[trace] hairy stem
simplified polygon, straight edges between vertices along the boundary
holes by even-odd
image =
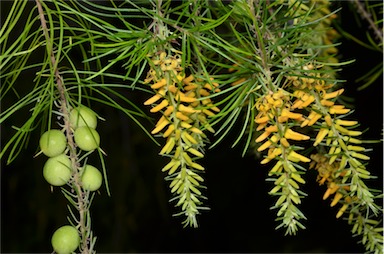
[[[55,56],[53,50],[53,45],[50,45],[50,39],[42,5],[40,0],[35,0],[37,5],[42,28],[46,41],[50,56],[51,63],[54,69],[54,74],[57,88],[59,92],[60,100],[60,110],[63,115],[64,126],[67,140],[69,148],[70,157],[72,164],[73,186],[75,190],[77,197],[77,208],[79,212],[79,228],[81,235],[82,243],[81,247],[82,253],[89,253],[88,242],[86,238],[88,229],[86,223],[86,217],[88,210],[86,197],[88,196],[81,187],[81,181],[77,156],[75,143],[73,137],[73,133],[70,127],[68,106],[68,102],[65,95],[65,87],[61,76],[57,68]]]
[[[357,0],[351,0],[352,3],[356,6],[358,13],[360,13],[365,20],[369,23],[369,29],[370,27],[373,31],[375,35],[376,39],[381,41],[382,44],[383,40],[383,34],[382,29],[379,28],[372,19],[371,16],[371,14],[367,11],[362,3]]]

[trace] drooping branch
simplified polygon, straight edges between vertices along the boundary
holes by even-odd
[[[356,7],[358,12],[369,24],[369,28],[374,32],[376,39],[383,43],[383,30],[378,27],[372,19],[371,15],[365,8],[362,3],[357,0],[351,0],[351,1]]]
[[[79,212],[79,227],[81,235],[82,241],[82,245],[81,247],[82,253],[90,253],[87,239],[87,227],[88,226],[86,221],[88,210],[87,203],[88,203],[86,194],[83,190],[81,186],[81,177],[80,175],[75,143],[73,137],[73,132],[70,126],[68,104],[65,94],[65,86],[63,80],[57,67],[57,60],[53,51],[53,45],[50,45],[50,38],[45,17],[44,12],[42,5],[41,0],[35,0],[38,10],[42,29],[46,40],[47,46],[49,50],[50,60],[53,68],[54,68],[53,72],[55,77],[56,86],[59,92],[60,100],[60,110],[63,116],[64,125],[67,141],[69,146],[69,150],[72,167],[72,171],[73,179],[74,186],[77,197],[77,208]]]

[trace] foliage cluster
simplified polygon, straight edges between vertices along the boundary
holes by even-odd
[[[13,124],[14,133],[3,147],[0,156],[11,163],[28,143],[30,134],[39,128],[41,133],[57,127],[65,133],[72,172],[71,180],[61,190],[78,214],[69,206],[71,224],[79,230],[81,253],[93,253],[96,239],[92,234],[90,208],[94,195],[82,185],[81,176],[91,154],[96,151],[103,169],[103,178],[109,194],[107,171],[104,161],[105,152],[100,148],[82,149],[70,120],[70,111],[79,106],[100,104],[117,109],[129,117],[148,134],[148,138],[162,146],[158,154],[170,160],[163,168],[178,211],[175,216],[184,216],[184,226],[198,227],[198,214],[208,209],[204,204],[204,168],[201,162],[207,149],[214,147],[223,140],[236,124],[241,124],[241,130],[232,145],[243,145],[243,154],[252,153],[262,158],[260,164],[271,164],[267,180],[272,183],[270,195],[277,199],[274,205],[279,228],[285,228],[287,234],[295,234],[304,227],[305,214],[300,210],[300,204],[307,195],[300,187],[306,183],[305,176],[309,169],[317,170],[319,185],[327,185],[323,199],[332,198],[331,206],[338,206],[337,218],[345,217],[352,228],[352,233],[360,237],[368,252],[382,253],[382,209],[375,200],[381,197],[381,192],[368,187],[366,181],[373,178],[368,168],[367,142],[359,138],[363,132],[359,123],[353,119],[352,111],[341,100],[344,84],[337,74],[341,67],[350,62],[339,62],[336,39],[341,35],[332,26],[332,22],[337,16],[337,10],[331,12],[331,4],[326,0],[294,1],[211,1],[199,0],[178,2],[166,1],[112,1],[108,4],[89,1],[48,1],[36,0],[36,6],[29,10],[26,1],[15,1],[0,31],[1,54],[0,58],[1,98],[12,95],[16,101],[11,105],[5,105],[0,115],[0,123],[12,121],[20,111],[28,110],[31,116],[19,125]],[[36,76],[27,95],[19,92],[20,80],[27,71],[35,72]],[[149,98],[140,105],[120,93],[123,89],[131,94],[140,93]],[[30,61],[35,54],[44,54],[39,62]],[[381,51],[382,39],[372,47]],[[24,29],[19,33],[14,29],[21,24]],[[375,28],[382,22],[375,16]],[[145,128],[148,124],[154,126],[149,130]]]

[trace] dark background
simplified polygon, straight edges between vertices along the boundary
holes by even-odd
[[[287,253],[310,252],[333,253],[337,252],[352,253],[364,252],[362,245],[355,243],[360,239],[351,237],[350,228],[344,220],[334,218],[338,208],[329,208],[330,200],[321,200],[326,186],[317,186],[315,172],[309,171],[306,175],[307,184],[302,188],[309,196],[303,199],[301,209],[309,219],[304,222],[307,229],[299,231],[296,236],[284,236],[284,230],[276,230],[275,211],[270,209],[276,200],[267,194],[273,185],[264,181],[269,167],[260,166],[259,161],[250,156],[241,157],[241,147],[230,149],[239,128],[235,128],[228,138],[214,149],[208,151],[202,163],[206,168],[205,183],[208,188],[205,193],[208,198],[207,205],[212,209],[199,216],[199,229],[182,228],[181,218],[171,216],[177,210],[168,201],[171,196],[168,187],[160,170],[167,161],[157,155],[160,149],[129,119],[114,109],[95,105],[93,109],[108,120],[104,122],[99,122],[98,130],[102,139],[101,147],[108,153],[106,160],[112,196],[108,197],[104,188],[96,195],[91,210],[94,234],[98,237],[96,248],[97,252],[272,252]],[[37,147],[39,134],[37,130],[32,136],[29,145],[10,166],[1,161],[1,252],[51,252],[50,238],[55,229],[67,223],[66,217],[68,213],[66,200],[56,187],[51,194],[50,187],[42,177],[42,167],[46,159],[43,155],[33,159]],[[362,91],[357,91],[358,84],[353,81],[382,60],[382,55],[364,48],[349,40],[341,39],[343,44],[339,49],[343,60],[356,59],[355,63],[343,68],[340,77],[347,80],[345,85],[346,95],[354,99],[355,111],[352,117],[360,121],[362,129],[369,128],[364,134],[364,138],[377,140],[382,138],[383,116],[383,92],[382,77],[374,84]],[[368,155],[372,157],[368,168],[373,174],[380,177],[376,180],[368,182],[369,186],[382,189],[383,150],[382,143],[368,145],[374,149]],[[349,9],[344,7],[339,21],[344,29],[364,39],[366,28],[358,28]],[[10,136],[10,123],[5,123],[2,127],[2,135],[1,139],[3,146]]]

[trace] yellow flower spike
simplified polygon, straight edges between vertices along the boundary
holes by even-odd
[[[296,132],[290,129],[287,129],[284,135],[285,138],[287,139],[298,140],[296,141],[306,140],[310,139],[310,137],[306,135]]]
[[[152,85],[151,86],[152,89],[158,89],[166,85],[167,83],[166,79],[162,78],[164,79],[162,79],[158,82]]]
[[[334,98],[338,96],[344,92],[344,91],[343,87],[342,89],[340,89],[336,91],[326,94],[323,95],[323,99],[329,99]]]
[[[370,160],[370,157],[360,153],[355,152],[351,152],[350,155],[353,157],[364,160]]]
[[[336,218],[340,218],[342,215],[346,210],[348,206],[348,204],[344,204],[340,209],[336,215]],[[357,223],[356,225],[358,225]]]
[[[327,114],[324,118],[325,121],[328,126],[332,126],[332,121],[331,116]]]
[[[257,143],[262,141],[268,137],[271,133],[271,132],[266,131],[264,132],[260,135],[258,137],[255,141],[256,143],[257,141]]]
[[[340,105],[334,105],[329,108],[329,112],[332,114],[345,114],[349,112],[351,110],[344,107],[346,106]]]
[[[336,124],[346,126],[353,126],[357,124],[359,123],[357,121],[345,120],[340,119],[336,119]]]
[[[329,129],[323,128],[321,128],[318,133],[315,139],[315,141],[313,145],[313,146],[317,146],[325,137],[329,131]]]
[[[155,134],[159,132],[166,126],[170,123],[169,122],[168,120],[165,120],[161,122],[156,128],[152,130],[151,134]]]
[[[165,138],[171,135],[175,129],[175,125],[174,124],[170,124],[172,125],[169,125],[167,130],[164,132],[163,137]]]
[[[295,152],[296,151],[291,150],[288,155],[288,160],[290,160],[294,162],[300,162],[298,161],[304,162],[308,162],[312,161],[308,158],[302,155]]]
[[[176,112],[176,114],[175,114],[177,118],[183,121],[188,121],[190,118],[182,113],[183,112]]]
[[[335,195],[333,200],[330,205],[332,207],[336,205],[340,200],[343,196],[340,192],[337,192]]]
[[[154,113],[159,111],[166,107],[166,105],[167,107],[169,103],[168,100],[164,99],[161,103],[151,109],[150,112]]]

